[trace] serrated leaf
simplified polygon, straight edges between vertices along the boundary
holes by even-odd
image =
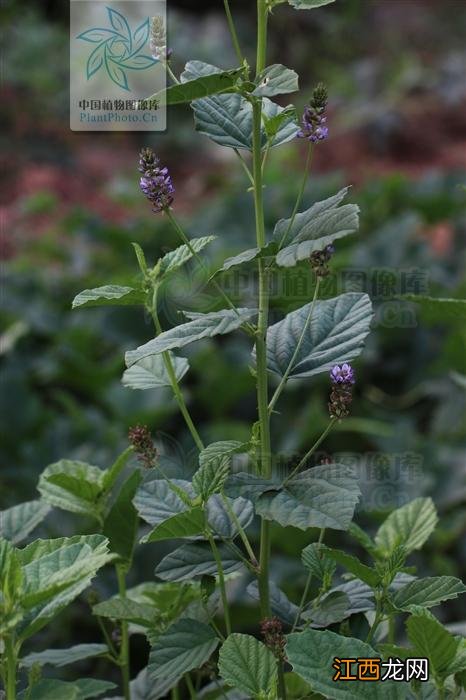
[[[160,260],[160,274],[165,275],[169,274],[177,270],[193,257],[190,248],[191,248],[197,253],[201,252],[208,244],[218,237],[212,235],[203,237],[190,239],[190,247],[184,244],[164,255]]]
[[[375,609],[375,604],[374,595],[372,589],[366,584],[358,579],[351,579],[351,580],[333,587],[329,592],[343,592],[349,597],[349,606],[347,612],[348,615]]]
[[[200,452],[199,459],[200,467],[193,477],[193,487],[196,493],[202,496],[203,500],[207,500],[210,495],[221,491],[228,476],[231,459],[231,455],[245,448],[244,443],[237,441],[220,441],[209,445]]]
[[[86,588],[99,569],[111,560],[112,556],[108,551],[108,540],[100,534],[48,540],[38,540],[17,552],[23,578],[23,586],[21,594],[21,604],[26,613],[19,630],[22,641],[41,628]]]
[[[78,689],[78,700],[87,700],[101,695],[117,687],[115,683],[103,680],[91,678],[81,678],[72,682]]]
[[[277,666],[275,658],[270,650],[261,642],[250,635],[234,633],[229,635],[220,649],[218,666],[220,675],[227,684],[235,687],[253,697],[265,697],[274,690],[277,678]]]
[[[134,451],[132,446],[130,446],[121,453],[109,469],[104,470],[103,475],[103,486],[104,490],[109,491],[113,486],[121,473],[127,464],[128,461]]]
[[[217,568],[215,560],[209,546],[204,544],[191,543],[183,545],[174,551],[165,556],[155,569],[156,576],[166,581],[181,581],[199,578],[204,575],[217,575]],[[228,549],[224,547],[219,547],[224,573],[228,574],[236,572],[241,568],[242,564],[238,557]]]
[[[301,557],[302,562],[306,569],[316,578],[322,582],[325,580],[331,580],[331,579],[336,568],[336,562],[324,556],[325,545],[316,542],[307,546],[302,550]]]
[[[183,347],[193,342],[220,334],[230,333],[257,315],[257,310],[240,308],[235,311],[231,309],[225,309],[220,311],[207,313],[188,313],[184,314],[191,320],[162,333],[154,339],[137,348],[136,350],[127,352],[125,357],[127,366],[129,367],[143,358],[155,354],[164,352],[171,349]]]
[[[145,293],[141,290],[126,286],[109,285],[96,288],[83,290],[74,299],[72,303],[72,308],[117,305],[140,305],[144,303],[145,299]]]
[[[52,666],[61,667],[89,658],[108,653],[108,648],[106,644],[80,644],[64,649],[48,649],[41,652],[34,652],[22,658],[20,661],[21,666],[28,668],[37,663],[42,666],[47,664]]]
[[[258,248],[251,248],[253,249],[248,249],[240,253],[225,260],[223,266],[216,271],[215,274],[228,270],[233,267],[238,266],[250,262],[258,257],[264,249]]]
[[[370,700],[406,700],[404,684],[386,680],[384,683],[368,683],[364,681],[339,682],[332,680],[336,671],[332,667],[334,659],[357,658],[380,658],[376,651],[367,644],[355,638],[345,637],[329,631],[321,631],[310,629],[300,633],[293,633],[287,636],[286,654],[289,662],[297,674],[310,684],[313,690],[335,700],[360,700],[366,698]]]
[[[195,507],[180,513],[174,515],[158,525],[147,535],[142,538],[140,542],[154,542],[168,539],[185,538],[193,536],[203,532],[205,528],[205,516],[202,507]]]
[[[299,10],[314,9],[334,2],[336,0],[288,0],[289,4],[295,8]]]
[[[343,551],[326,547],[325,545],[322,551],[323,551],[324,556],[329,558],[342,565],[352,574],[372,587],[376,587],[380,583],[380,578],[377,572],[361,562],[355,557]]]
[[[44,519],[51,510],[50,505],[40,500],[35,500],[22,503],[0,512],[0,536],[16,544],[20,542],[27,537],[30,532]]]
[[[278,491],[265,492],[256,501],[256,513],[267,520],[273,520],[284,526],[293,526],[303,530],[313,527],[343,530],[347,529],[351,521],[360,493],[355,472],[349,466],[334,464],[315,467],[296,475]]]
[[[298,614],[299,609],[298,606],[291,602],[282,590],[270,580],[269,585],[269,593],[271,610],[272,614],[280,619],[287,624],[292,626]],[[257,580],[249,584],[246,590],[247,594],[255,600],[259,602],[260,598]]]
[[[375,537],[375,541],[379,554],[385,557],[389,556],[397,546],[403,545],[407,554],[414,550],[421,548],[435,528],[438,521],[436,510],[432,498],[418,498],[392,512],[379,528]]]
[[[110,550],[116,554],[127,562],[131,561],[135,544],[138,528],[138,514],[132,502],[133,498],[142,478],[140,473],[137,471],[132,473],[122,486],[104,521],[103,530],[103,534],[108,538]]]
[[[285,267],[290,267],[295,265],[300,261],[308,259],[313,252],[320,251],[335,241],[357,231],[359,224],[358,212],[359,208],[353,204],[339,206],[347,194],[349,188],[344,188],[334,195],[324,200],[317,202],[309,209],[296,215],[294,219],[280,220],[274,228],[273,239],[280,249],[276,257],[277,265]]]
[[[238,94],[228,94],[209,97],[195,101],[192,105],[195,121],[196,130],[206,135],[219,144],[227,147],[252,150],[252,106],[250,102]],[[296,136],[298,129],[294,116],[290,114],[286,120],[281,123],[274,138],[269,145],[276,146],[288,141]],[[217,67],[198,61],[190,61],[181,77],[183,81],[220,72]],[[282,113],[285,109],[263,97],[262,104],[262,114],[271,119]],[[261,144],[263,148],[267,145],[268,138],[263,124],[261,130]]]
[[[436,298],[428,296],[422,296],[414,294],[406,294],[398,297],[404,301],[416,303],[420,310],[420,315],[422,320],[428,323],[461,322],[466,323],[466,299],[442,298]]]
[[[334,364],[348,361],[359,355],[363,349],[364,341],[369,332],[373,313],[371,303],[367,294],[347,293],[332,299],[315,302],[310,322],[309,317],[312,306],[312,302],[290,313],[281,321],[269,327],[267,334],[267,365],[269,370],[282,377],[286,372],[302,334],[305,332],[288,378],[309,377],[331,369]]]
[[[466,586],[462,583],[460,579],[450,576],[440,576],[438,577],[429,577],[414,580],[398,590],[391,598],[391,602],[398,610],[409,611],[413,605],[419,605],[428,608],[435,606],[445,600],[453,599],[466,592]]]
[[[242,69],[236,69],[225,71],[220,71],[209,74],[202,75],[191,80],[185,78],[191,73],[191,69],[194,63],[202,63],[198,61],[190,61],[185,65],[185,70],[181,75],[181,82],[170,86],[164,91],[154,94],[153,98],[160,100],[161,104],[170,105],[187,103],[213,95],[233,91],[239,78],[241,77]]]
[[[242,496],[256,503],[260,496],[264,493],[270,491],[280,492],[281,488],[281,482],[276,479],[269,479],[245,472],[240,472],[230,476],[225,485],[225,492],[232,497]]]
[[[151,625],[155,616],[155,612],[152,606],[139,603],[127,597],[115,596],[105,601],[95,604],[92,609],[93,614],[100,617],[104,617],[116,620],[124,620],[133,622],[145,626]]]
[[[43,499],[50,504],[64,510],[94,517],[99,519],[101,514],[97,504],[104,491],[105,472],[99,468],[83,462],[63,459],[49,466],[42,472],[37,487]]]
[[[280,64],[274,64],[267,67],[260,73],[255,82],[257,86],[251,94],[257,97],[271,97],[276,95],[294,92],[299,89],[298,80],[298,76],[296,72]]]
[[[408,638],[414,648],[415,654],[421,657],[427,657],[430,662],[431,669],[436,676],[443,677],[449,665],[455,657],[459,646],[459,639],[455,637],[444,628],[433,616],[424,614],[420,615],[411,615],[408,619],[406,625]]]
[[[176,622],[165,632],[161,634],[157,642],[152,649],[149,657],[148,674],[152,681],[161,678],[167,679],[172,677],[177,678],[191,670],[199,668],[207,661],[218,646],[219,640],[211,627],[198,621],[185,618]]]

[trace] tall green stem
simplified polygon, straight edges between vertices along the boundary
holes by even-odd
[[[237,57],[240,66],[243,62],[243,57],[234,23],[229,4],[229,0],[224,0],[224,6],[228,24],[233,44]]]
[[[260,426],[260,464],[262,477],[269,478],[272,470],[271,453],[270,428],[268,408],[268,383],[266,357],[266,341],[269,305],[268,292],[268,274],[263,259],[258,260],[259,287],[259,305],[258,326],[256,336],[256,357],[258,414]],[[253,103],[253,159],[254,199],[257,247],[262,248],[265,244],[265,232],[263,198],[261,126],[262,112],[262,104],[259,100]],[[258,581],[261,616],[265,618],[270,616],[269,583],[270,539],[270,523],[263,518],[261,525],[260,556],[260,570]],[[264,0],[257,0],[257,50],[256,73],[260,73],[265,66],[266,56],[267,22],[267,8]]]
[[[125,700],[130,700],[131,696],[130,689],[130,671],[129,648],[129,643],[128,622],[122,619],[121,624],[121,638],[120,659],[120,663],[122,678],[123,692]],[[116,565],[116,572],[118,584],[119,595],[122,599],[126,597],[126,590],[125,571],[123,567]]]
[[[6,667],[7,672],[6,685],[6,700],[16,700],[16,684],[17,662],[17,651],[13,636],[7,636],[5,639],[5,645]]]

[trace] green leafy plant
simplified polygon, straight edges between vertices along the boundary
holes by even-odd
[[[465,592],[466,586],[454,576],[417,577],[410,558],[431,536],[439,520],[431,498],[418,498],[391,512],[372,537],[352,521],[359,496],[358,475],[352,467],[329,460],[312,467],[318,447],[349,412],[356,375],[349,362],[360,355],[372,321],[372,305],[367,293],[346,293],[330,299],[319,297],[337,241],[358,231],[358,206],[346,202],[347,188],[304,209],[303,198],[314,148],[327,137],[325,87],[316,87],[299,127],[294,106],[281,107],[270,98],[298,90],[297,73],[280,64],[266,66],[267,26],[271,13],[286,0],[257,0],[257,58],[254,72],[244,58],[227,0],[223,3],[240,67],[228,70],[190,60],[181,74],[161,97],[169,104],[192,103],[196,129],[221,146],[232,148],[245,173],[254,201],[256,239],[254,246],[225,261],[221,269],[211,276],[200,254],[215,237],[189,238],[171,210],[176,195],[168,169],[161,166],[150,148],[140,155],[141,189],[158,213],[165,215],[180,239],[180,246],[150,265],[141,246],[133,243],[140,274],[133,286],[106,285],[79,293],[72,308],[131,304],[146,311],[154,323],[155,337],[127,353],[123,385],[139,391],[170,387],[196,447],[196,468],[173,478],[163,456],[157,454],[147,427],[131,428],[129,446],[106,471],[87,463],[64,459],[45,468],[38,482],[40,500],[17,505],[2,513],[0,551],[2,675],[8,700],[18,697],[33,700],[93,698],[112,689],[114,684],[89,678],[68,682],[40,677],[43,665],[62,666],[98,656],[120,668],[123,698],[199,697],[256,698],[374,698],[459,697],[465,687],[466,655],[464,639],[453,634],[431,614],[430,609]],[[251,344],[251,368],[257,388],[257,416],[248,441],[226,440],[206,444],[191,415],[180,383],[189,370],[189,359],[177,353],[191,343],[235,332],[245,333]],[[276,465],[271,436],[282,394],[293,380],[308,381],[320,373],[330,373],[329,423],[302,458],[288,460],[285,473]],[[89,600],[103,635],[102,642],[22,654],[23,644],[83,592],[103,566],[114,566],[119,593],[105,600]],[[266,234],[263,194],[270,150],[298,136],[309,141],[305,171],[290,218],[278,220],[271,237]],[[216,308],[203,313],[185,312],[186,321],[164,331],[159,306],[169,279],[187,263],[201,266],[216,294]],[[292,526],[305,533],[317,529],[321,534],[303,548],[301,566],[307,577],[299,602],[293,602],[275,582],[270,567],[275,524],[276,529]],[[429,660],[430,680],[364,682],[360,677],[341,684],[334,672],[337,659],[405,660],[416,656]],[[271,323],[270,277],[308,260],[315,290],[309,302]],[[93,523],[93,533],[20,544],[54,507],[73,513]],[[224,271],[255,264],[259,292],[257,307],[238,307],[218,283]],[[179,539],[183,541],[157,561],[153,580],[126,587],[138,538],[142,548]],[[231,609],[232,588],[239,578],[248,580],[247,593],[259,607],[249,635],[236,631]],[[146,668],[131,680],[130,640],[133,634],[143,634],[151,648]],[[327,531],[345,531],[365,552],[364,560],[324,543]],[[447,311],[456,317],[465,313],[459,300],[416,299],[428,314]],[[296,10],[306,10],[329,4],[333,0],[288,0]],[[17,693],[19,668],[28,670],[27,688]],[[337,566],[344,570],[343,583],[336,580]],[[259,538],[252,537],[259,522]]]

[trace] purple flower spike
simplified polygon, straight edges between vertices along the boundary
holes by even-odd
[[[336,365],[331,369],[330,373],[330,377],[333,384],[340,384],[353,385],[355,382],[355,374],[353,369],[349,363],[345,363],[342,365]]]
[[[142,174],[140,181],[140,188],[143,193],[153,205],[153,211],[156,213],[162,212],[168,209],[172,203],[174,198],[173,195],[175,191],[171,177],[166,167],[159,168],[159,162],[152,149],[148,148],[141,149],[139,164],[139,170]]]
[[[325,139],[329,136],[329,131],[326,125],[326,118],[324,115],[327,103],[327,92],[325,86],[319,84],[314,90],[313,95],[308,106],[306,106],[302,117],[302,127],[297,134],[297,138],[305,138],[314,144]]]

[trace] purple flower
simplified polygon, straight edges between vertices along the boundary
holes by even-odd
[[[340,384],[353,385],[355,382],[355,374],[353,369],[349,363],[345,363],[341,365],[336,365],[331,369],[330,374],[330,379],[333,384]]]
[[[327,90],[323,84],[319,84],[314,90],[310,103],[305,109],[302,118],[302,127],[297,134],[297,138],[306,138],[313,143],[326,139],[329,133],[328,127],[326,125],[326,118],[324,115],[327,103]]]
[[[169,208],[174,199],[173,195],[175,191],[171,177],[166,167],[159,168],[159,162],[151,148],[143,148],[140,153],[139,170],[142,174],[140,181],[140,188],[143,193],[153,205],[153,211],[157,213],[164,211]]]

